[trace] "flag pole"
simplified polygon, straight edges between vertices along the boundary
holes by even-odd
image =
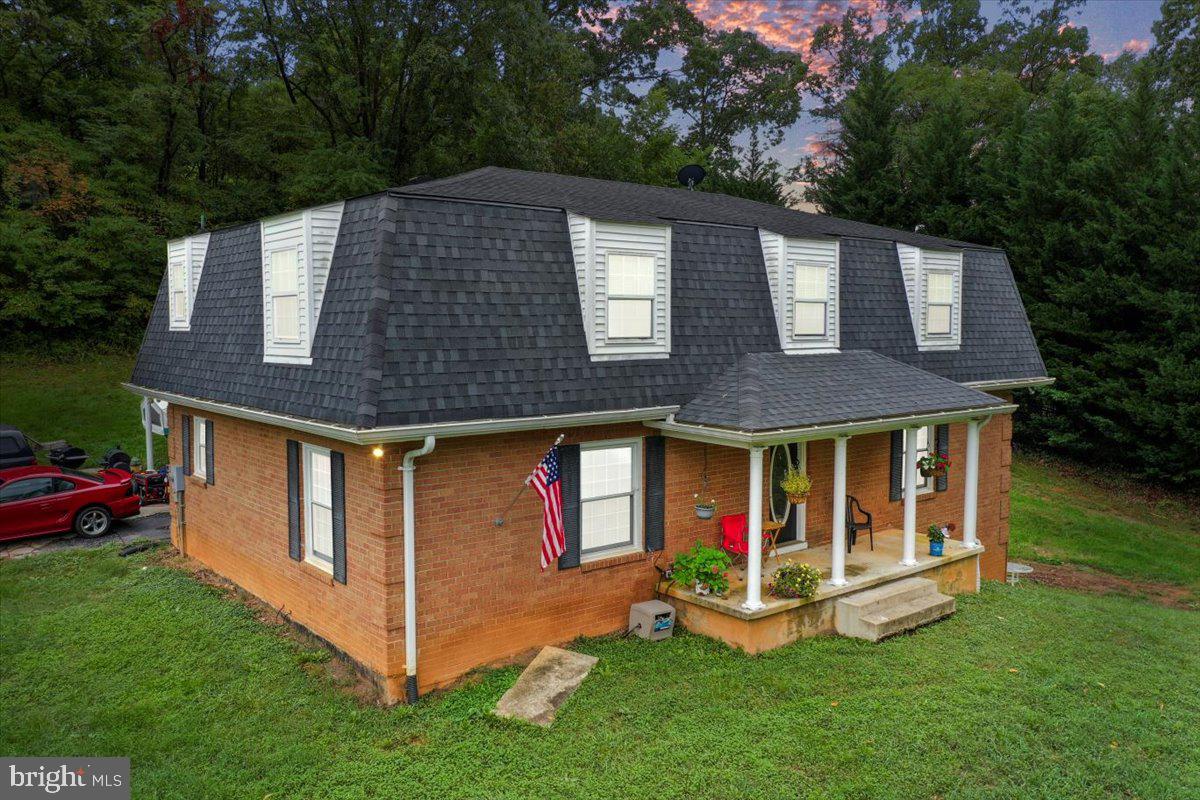
[[[494,520],[494,525],[499,527],[504,525],[506,517],[516,503],[520,498],[527,487],[530,478],[533,474],[532,470],[524,480],[521,487],[506,507],[503,513]],[[565,439],[565,433],[560,433],[557,437],[553,445],[549,449],[556,447]]]

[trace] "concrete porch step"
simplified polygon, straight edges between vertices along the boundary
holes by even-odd
[[[870,615],[878,611],[911,601],[918,598],[938,594],[936,581],[918,577],[912,577],[887,583],[866,590],[845,596],[839,600],[839,607],[844,604],[847,609],[853,609],[860,616]]]
[[[895,582],[839,599],[835,608],[835,627],[839,634],[875,642],[887,637],[911,630],[950,615],[956,610],[955,598],[938,593],[934,581],[914,578]]]

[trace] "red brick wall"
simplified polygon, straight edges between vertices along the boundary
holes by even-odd
[[[189,480],[187,553],[283,611],[378,674],[390,700],[403,696],[404,658],[402,484],[398,468],[403,451],[419,444],[387,445],[383,459],[374,459],[367,449],[215,415],[216,486]],[[421,691],[447,684],[474,667],[510,659],[534,647],[623,629],[631,603],[653,597],[656,553],[617,558],[568,570],[538,569],[542,506],[533,491],[526,491],[500,528],[493,523],[559,431],[538,431],[489,436],[439,439],[434,452],[416,461],[415,484],[419,670]],[[285,441],[290,437],[346,453],[348,584],[337,584],[315,568],[288,558]],[[749,456],[745,450],[668,439],[666,455],[666,549],[658,559],[661,565],[698,539],[717,544],[717,523],[695,518],[693,493],[700,491],[707,453],[708,493],[719,502],[718,515],[746,511]],[[1002,415],[983,429],[978,534],[988,549],[983,562],[984,577],[1002,579],[1006,557],[1011,419]],[[885,433],[851,438],[848,453],[848,490],[876,515],[877,529],[902,525],[902,502],[888,502],[889,437]],[[918,531],[935,521],[961,523],[965,425],[954,425],[951,434],[950,490],[925,496],[918,505]],[[832,497],[832,442],[809,443],[808,470],[815,484],[809,503],[808,539],[816,545],[828,541]],[[638,424],[566,429],[567,444],[655,434]],[[172,461],[179,464],[178,437],[172,437]],[[181,409],[172,405],[172,425],[178,429]]]

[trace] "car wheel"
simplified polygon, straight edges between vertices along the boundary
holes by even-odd
[[[112,522],[112,515],[106,508],[96,506],[86,508],[77,515],[74,526],[75,532],[80,536],[86,538],[95,538],[106,534],[110,529]]]

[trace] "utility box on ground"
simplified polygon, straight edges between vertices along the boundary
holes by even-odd
[[[632,631],[642,638],[654,641],[669,638],[672,634],[675,622],[675,609],[667,603],[657,600],[652,600],[633,604],[630,609],[628,631]]]

